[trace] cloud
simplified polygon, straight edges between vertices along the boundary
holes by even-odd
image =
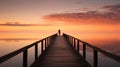
[[[52,24],[22,24],[19,22],[7,22],[4,24],[0,24],[0,26],[50,26]]]
[[[102,9],[105,9],[109,11],[110,12],[114,13],[115,14],[119,14],[120,16],[120,4],[115,4],[117,5],[111,5],[103,6]]]
[[[103,12],[97,11],[91,11],[83,12],[71,13],[67,13],[55,14],[47,15],[43,17],[45,20],[54,21],[61,21],[66,23],[64,24],[120,24],[120,4],[116,5],[110,5],[104,6],[101,8],[107,10],[105,11],[101,11]]]
[[[6,42],[11,41],[17,41],[30,40],[40,40],[37,38],[0,38],[0,41],[8,41]]]
[[[37,40],[37,38],[2,38],[4,39],[0,39],[1,40]]]
[[[120,4],[115,4],[117,5],[109,5],[101,7],[104,9],[112,10],[113,11],[120,10]]]

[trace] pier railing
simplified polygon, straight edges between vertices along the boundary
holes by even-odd
[[[0,58],[0,63],[2,63],[17,55],[21,53],[23,53],[23,67],[27,67],[28,66],[27,62],[28,64],[28,49],[32,47],[35,47],[35,60],[39,57],[38,54],[38,44],[41,43],[40,46],[41,44],[41,55],[43,53],[44,49],[42,48],[46,48],[45,49],[54,41],[57,36],[57,34],[53,34],[55,35],[52,35],[43,39],[40,40],[31,44],[20,49],[8,54],[1,57]]]
[[[74,37],[64,33],[63,35],[68,41],[71,45],[74,45],[72,46],[76,49],[75,50],[79,52],[80,50],[80,43],[82,43],[83,47],[83,52],[82,53],[84,54],[82,54],[85,60],[86,58],[86,50],[87,50],[86,46],[87,46],[93,49],[93,65],[94,67],[98,67],[98,52],[103,53],[101,54],[105,55],[110,58],[118,62],[120,62],[120,56],[116,55],[113,54],[101,49],[90,44],[86,42]]]

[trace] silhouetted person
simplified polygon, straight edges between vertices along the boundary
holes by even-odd
[[[58,31],[58,35],[60,36],[61,32],[60,28]]]

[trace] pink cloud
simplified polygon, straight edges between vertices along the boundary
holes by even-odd
[[[7,22],[4,24],[0,24],[0,26],[50,26],[52,24],[22,24],[19,22]]]
[[[107,12],[93,11],[89,11],[82,13],[83,12],[73,13],[69,13],[55,14],[47,15],[43,17],[45,20],[54,21],[60,21],[64,22],[68,24],[120,24],[120,5],[107,5],[109,6],[104,6],[101,8],[107,10]]]

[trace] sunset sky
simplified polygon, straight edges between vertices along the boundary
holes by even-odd
[[[58,29],[61,29],[63,32],[68,33],[72,35],[80,37],[84,39],[85,38],[108,38],[114,39],[112,38],[120,40],[120,0],[0,0],[0,39],[7,39],[24,38],[28,38],[39,39],[39,37],[43,37],[54,33],[57,32]]]

